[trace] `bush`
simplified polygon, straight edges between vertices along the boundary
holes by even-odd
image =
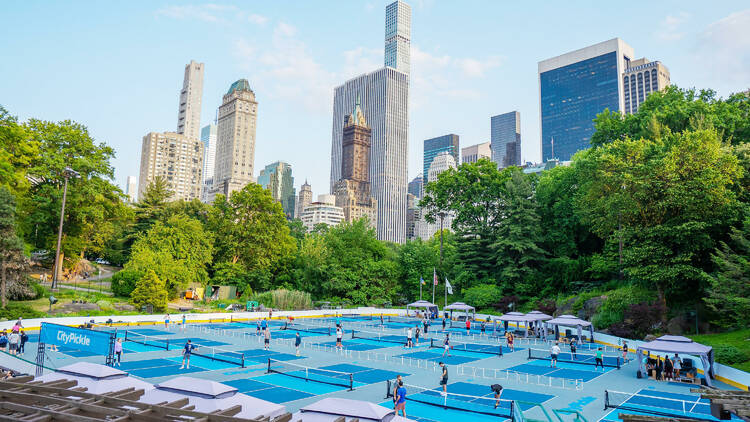
[[[12,302],[7,304],[6,308],[0,308],[0,320],[17,320],[19,316],[25,319],[40,318],[45,316],[45,313],[37,311],[27,305],[19,303],[14,303]]]
[[[139,310],[144,306],[152,305],[155,312],[160,312],[166,309],[168,298],[168,293],[164,281],[160,280],[153,270],[148,270],[145,276],[139,280],[131,295],[131,302]]]
[[[262,292],[253,294],[249,299],[257,301],[267,307],[283,310],[295,310],[312,309],[312,300],[309,293],[295,290],[278,289],[276,290]]]
[[[493,304],[493,307],[500,312],[505,313],[519,310],[519,304],[521,300],[520,296],[514,295],[501,297],[500,300]]]
[[[96,302],[96,305],[103,311],[108,311],[113,309],[112,303],[106,300],[100,300]]]
[[[632,305],[651,301],[655,300],[655,294],[646,289],[632,285],[628,285],[617,289],[608,291],[604,293],[607,299],[598,310],[592,321],[596,329],[604,329],[624,320],[624,311]]]
[[[130,297],[138,282],[143,275],[139,272],[131,270],[122,270],[111,277],[111,291],[117,296],[126,297]]]
[[[722,364],[731,365],[739,364],[744,362],[750,360],[750,357],[748,356],[735,346],[725,345],[717,346],[713,347],[714,353],[715,361]]]
[[[46,288],[43,286],[37,283],[31,283],[31,287],[33,288],[35,297],[33,298],[36,299],[42,298],[48,296],[48,292]]]
[[[609,327],[610,332],[616,336],[631,339],[641,339],[654,330],[661,321],[666,311],[664,305],[660,302],[650,304],[646,302],[630,305],[624,312],[624,318],[622,322],[619,322]]]
[[[464,299],[467,304],[473,306],[478,309],[482,308],[486,308],[497,303],[499,298],[501,297],[501,291],[498,286],[491,284],[481,284],[467,289],[466,288],[463,292]]]

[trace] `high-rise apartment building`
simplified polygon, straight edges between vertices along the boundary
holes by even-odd
[[[459,162],[459,155],[460,151],[459,140],[459,136],[454,134],[450,134],[428,139],[424,141],[423,158],[423,175],[428,174],[431,164],[435,157],[436,157],[443,152],[448,152],[453,158],[455,163]]]
[[[416,238],[416,234],[415,229],[420,216],[418,205],[419,199],[414,195],[408,192],[407,197],[407,240],[412,240]]]
[[[499,168],[505,168],[511,166],[521,166],[521,140],[520,113],[516,111],[511,112],[491,117],[491,139],[492,161],[496,163]]]
[[[422,195],[423,185],[423,176],[424,175],[420,174],[413,179],[408,185],[408,193],[414,195],[417,199],[421,199]]]
[[[200,199],[202,182],[203,160],[204,153],[202,142],[196,138],[192,139],[180,134],[169,132],[160,133],[152,132],[143,137],[139,181],[139,196],[142,196],[149,184],[158,176],[163,177],[174,194],[168,199],[173,200],[185,200]]]
[[[393,68],[407,74],[410,72],[410,51],[411,9],[409,5],[399,0],[386,6],[385,33],[385,66]]]
[[[343,131],[342,146],[342,164],[341,179],[334,184],[335,204],[343,209],[346,222],[351,222],[363,217],[367,219],[372,227],[377,227],[377,202],[372,198],[369,179],[371,136],[372,131],[368,125],[361,108],[358,98],[353,111],[345,120]]]
[[[295,218],[300,219],[305,207],[312,203],[312,194],[311,187],[306,180],[304,184],[301,187],[298,195],[295,214]]]
[[[183,86],[180,96],[177,129],[177,133],[182,134],[191,139],[199,139],[202,96],[204,69],[204,64],[192,60],[185,67]]]
[[[318,200],[305,207],[300,218],[308,231],[312,231],[317,224],[325,224],[329,226],[335,226],[344,221],[344,213],[342,208],[335,205],[335,196],[328,194],[322,194],[318,196]]]
[[[235,191],[254,181],[253,176],[256,134],[257,106],[255,95],[246,79],[240,79],[232,84],[224,97],[218,113],[217,140],[213,186],[207,200],[212,203],[216,194],[222,194],[228,196]]]
[[[606,108],[612,111],[624,111],[624,102],[623,87],[620,82],[634,55],[633,48],[618,38],[610,40],[539,62],[538,73],[540,90],[541,148],[543,162],[557,157],[562,161],[569,161],[575,152],[589,147],[594,128],[593,119]]]
[[[216,124],[212,123],[201,128],[201,141],[204,147],[203,186],[201,196],[201,200],[205,202],[209,191],[213,188],[214,167],[217,139],[217,128]]]
[[[334,192],[335,183],[342,178],[342,146],[344,118],[351,110],[351,106],[360,96],[362,111],[372,130],[369,175],[372,195],[377,202],[377,235],[379,239],[401,243],[406,240],[406,200],[408,177],[408,106],[409,76],[396,59],[396,68],[388,66],[354,78],[335,88],[334,92],[330,192]],[[397,7],[389,6],[386,10],[386,22],[395,21],[398,28],[408,24],[409,8],[406,3],[398,1]],[[408,63],[409,44],[396,40],[397,57],[401,57],[401,63]]]
[[[485,158],[490,159],[492,158],[491,143],[487,142],[469,146],[461,149],[461,163],[472,163],[476,162],[480,159]]]
[[[642,58],[637,60],[631,61],[622,76],[624,99],[624,113],[629,114],[636,113],[640,104],[643,103],[650,93],[663,90],[670,84],[670,74],[668,68],[658,61],[650,61],[646,58]]]
[[[266,166],[261,170],[257,181],[263,188],[269,190],[274,200],[279,201],[282,205],[284,213],[288,219],[294,218],[296,195],[291,165],[285,162],[278,161]]]
[[[137,180],[135,176],[127,176],[126,194],[129,202],[133,203],[137,202],[138,198],[138,191]]]
[[[456,169],[457,165],[454,156],[447,151],[443,151],[433,159],[428,172],[428,183],[437,181],[439,174],[449,169]],[[433,223],[428,223],[424,215],[420,215],[420,220],[416,223],[415,234],[423,240],[427,240],[440,230],[441,224],[439,218]],[[444,216],[443,221],[443,229],[449,229],[452,223],[454,215],[451,211]]]

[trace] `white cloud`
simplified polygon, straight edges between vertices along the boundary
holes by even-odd
[[[257,14],[251,14],[248,16],[248,20],[252,23],[258,25],[263,25],[268,22],[269,18],[268,17]]]
[[[375,70],[383,66],[383,56],[384,52],[382,48],[378,49],[372,49],[360,46],[354,49],[343,52],[344,60],[344,65],[341,82],[352,78],[358,75]]]
[[[274,30],[274,35],[276,36],[293,37],[297,31],[295,27],[291,25],[287,24],[281,21]]]
[[[223,13],[230,11],[235,11],[236,7],[232,6],[213,4],[208,4],[200,5],[168,6],[156,11],[156,15],[161,16],[165,16],[170,18],[183,20],[186,19],[195,19],[207,22],[219,22],[224,20]]]
[[[496,56],[490,56],[483,60],[480,60],[468,58],[458,60],[458,64],[465,76],[474,77],[479,77],[484,76],[485,72],[500,65],[500,58]]]
[[[671,14],[666,16],[661,22],[657,33],[657,37],[665,41],[677,41],[682,39],[685,37],[686,33],[681,30],[690,17],[689,13],[681,12],[674,15]]]
[[[729,82],[737,82],[745,85],[750,79],[750,8],[742,11],[733,13],[709,25],[699,36],[698,48],[696,52],[698,62],[713,74],[720,74]]]

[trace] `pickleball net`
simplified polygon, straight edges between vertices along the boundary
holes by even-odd
[[[578,352],[574,353],[567,351],[558,354],[557,360],[560,362],[564,362],[577,363],[589,365],[596,365],[596,353],[586,353]],[[528,359],[551,360],[551,351],[548,349],[538,349],[528,348]],[[621,357],[619,356],[608,355],[602,354],[602,365],[606,367],[621,368]]]
[[[497,344],[492,345],[490,344],[483,344],[467,342],[461,342],[450,340],[449,345],[451,350],[457,350],[478,353],[489,354],[503,356],[503,349],[501,345]],[[430,338],[430,348],[445,348],[444,339]]]
[[[323,325],[305,324],[298,322],[291,321],[286,323],[282,329],[285,330],[299,331],[319,334],[326,335],[332,335],[333,331],[332,327]]]
[[[515,403],[511,400],[501,399],[495,399],[493,393],[488,386],[488,396],[479,396],[462,394],[449,392],[444,395],[441,389],[432,389],[415,385],[403,384],[406,389],[405,397],[407,406],[409,402],[416,402],[433,406],[475,414],[505,418],[513,418]],[[387,397],[393,398],[396,382],[391,380],[387,380]]]
[[[357,330],[353,330],[351,339],[366,339],[397,344],[406,345],[407,341],[406,335],[399,335],[383,333],[365,331]]]
[[[124,337],[124,342],[130,342],[137,343],[142,345],[156,348],[160,349],[169,350],[170,342],[169,338],[154,336],[149,336],[136,333],[126,330]]]
[[[267,373],[275,373],[309,381],[344,387],[350,390],[354,389],[353,381],[354,376],[353,373],[315,368],[296,364],[286,361],[282,361],[269,358]]]
[[[610,408],[669,417],[680,416],[690,418],[695,418],[701,416],[707,420],[710,415],[710,403],[697,396],[688,400],[671,397],[662,397],[657,395],[657,392],[646,394],[630,393],[607,390],[605,390],[605,409]]]

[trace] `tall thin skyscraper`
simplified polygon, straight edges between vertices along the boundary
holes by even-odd
[[[177,129],[177,133],[183,134],[190,139],[199,139],[202,96],[204,69],[204,64],[192,60],[185,67],[183,86],[180,96]]]
[[[575,152],[588,148],[594,129],[593,119],[604,110],[621,111],[625,110],[624,103],[623,87],[620,82],[625,69],[630,68],[630,62],[634,55],[633,49],[618,37],[610,40],[539,62],[538,69],[540,92],[541,145],[542,161],[558,158],[562,161],[569,161]],[[554,157],[552,153],[552,139],[554,139]]]
[[[126,193],[129,202],[133,203],[137,202],[138,198],[138,191],[137,180],[135,176],[128,176],[127,179]]]
[[[385,66],[393,68],[408,74],[410,71],[410,51],[411,9],[409,5],[399,0],[386,7],[385,34]]]
[[[429,174],[430,166],[434,158],[443,152],[448,152],[453,158],[455,163],[459,162],[459,150],[460,152],[459,136],[454,134],[449,134],[425,140],[424,142],[423,155],[423,174]]]
[[[296,207],[295,218],[300,219],[305,208],[312,203],[312,194],[311,187],[307,181],[301,186],[298,196]]]
[[[214,175],[214,171],[217,137],[217,125],[213,123],[204,126],[201,131],[201,141],[204,146],[204,168],[203,170],[204,184],[210,186],[212,183]]]
[[[330,192],[335,192],[334,187],[336,182],[341,179],[342,149],[342,140],[345,115],[350,114],[351,106],[359,95],[363,114],[372,130],[370,168],[369,174],[372,195],[377,202],[377,235],[379,239],[401,243],[406,241],[406,201],[408,178],[408,108],[409,74],[402,70],[408,61],[409,50],[407,38],[396,39],[396,66],[400,68],[388,66],[354,78],[335,88],[334,94],[332,140]],[[386,22],[395,22],[396,29],[410,23],[410,8],[405,2],[398,1],[386,8]],[[400,31],[402,35],[410,32]],[[386,27],[386,39],[389,31]],[[393,43],[389,49],[393,51]]]
[[[511,166],[521,166],[521,144],[520,113],[516,111],[511,112],[491,117],[491,139],[492,161],[496,163],[499,168],[505,168]]]
[[[428,173],[428,183],[437,181],[439,174],[450,169],[457,169],[457,164],[452,154],[447,151],[441,151],[432,161]],[[427,222],[425,216],[420,213],[420,219],[415,224],[415,235],[424,240],[430,239],[436,233],[440,230],[441,224],[439,217],[434,223]],[[450,229],[454,216],[454,212],[448,212],[443,219],[443,229]]]
[[[214,176],[213,187],[207,200],[212,203],[216,194],[222,194],[228,196],[235,191],[254,181],[253,176],[256,134],[257,106],[255,95],[246,79],[240,79],[232,84],[224,96],[218,115],[216,156],[214,166]]]
[[[285,162],[278,161],[266,166],[260,173],[257,182],[264,188],[270,191],[273,199],[281,203],[284,213],[288,219],[294,218],[295,208],[296,194],[294,186],[294,179],[292,175],[292,166]]]

